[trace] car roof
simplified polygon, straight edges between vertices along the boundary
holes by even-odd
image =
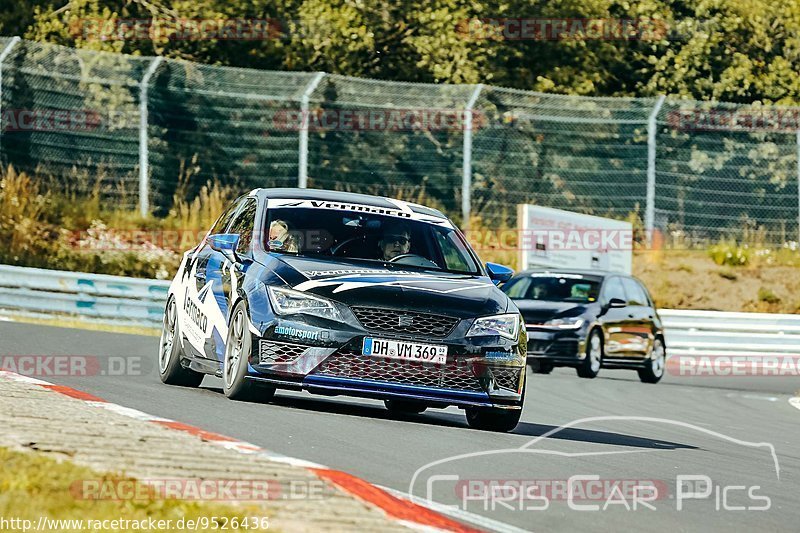
[[[394,209],[398,209],[398,203],[409,207],[412,211],[422,214],[443,218],[448,218],[441,211],[418,204],[390,198],[356,193],[318,189],[298,188],[258,188],[249,193],[256,196],[260,200],[267,199],[289,199],[316,200],[355,204]]]
[[[579,269],[548,268],[544,267],[540,268],[529,269],[516,273],[514,277],[521,277],[536,273],[551,273],[556,275],[561,274],[570,274],[592,276],[602,278],[613,276],[633,277],[623,273],[601,270]]]

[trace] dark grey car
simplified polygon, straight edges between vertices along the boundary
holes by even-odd
[[[666,351],[662,324],[649,293],[643,284],[634,277],[618,273],[572,270],[537,269],[517,273],[501,289],[512,298],[524,317],[528,336],[527,360],[534,372],[548,374],[557,366],[575,367],[580,377],[595,378],[602,367],[636,369],[642,382],[657,383],[664,374]]]

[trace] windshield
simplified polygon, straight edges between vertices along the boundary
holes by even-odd
[[[599,280],[585,278],[584,276],[567,274],[562,275],[556,274],[536,274],[513,279],[502,288],[512,299],[573,302],[578,303],[588,303],[597,301],[601,284]]]
[[[387,262],[408,266],[470,274],[479,274],[479,267],[470,254],[466,244],[455,229],[418,221],[376,214],[356,213],[334,209],[286,208],[269,208],[265,246],[273,252]]]

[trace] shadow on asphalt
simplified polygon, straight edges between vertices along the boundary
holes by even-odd
[[[467,428],[466,419],[462,416],[435,409],[431,409],[420,415],[407,415],[393,414],[378,404],[374,405],[357,404],[351,402],[313,397],[283,396],[279,392],[267,404],[285,408],[382,420],[392,420],[437,427]],[[577,428],[568,428],[553,434],[548,439],[642,448],[670,450],[679,449],[697,449],[693,446],[662,440],[610,432]],[[521,422],[511,434],[532,437],[539,437],[557,428],[558,426]],[[222,394],[222,389],[214,387],[202,387],[206,390]]]

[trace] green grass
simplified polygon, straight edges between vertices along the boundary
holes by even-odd
[[[266,517],[265,509],[251,505],[236,507],[214,503],[160,499],[156,500],[85,500],[75,496],[73,484],[82,480],[123,479],[119,476],[104,475],[67,461],[59,462],[35,452],[23,453],[0,447],[0,516],[7,520],[12,518],[27,519],[36,524],[40,517],[61,520],[79,519],[88,520],[146,520],[150,518],[157,520],[172,520],[173,524],[181,519],[194,520],[206,517],[233,518],[241,519],[245,517]],[[69,532],[82,530],[62,526],[58,531]],[[103,531],[129,531],[125,529],[108,528]],[[229,528],[230,531],[245,531],[246,529]]]

